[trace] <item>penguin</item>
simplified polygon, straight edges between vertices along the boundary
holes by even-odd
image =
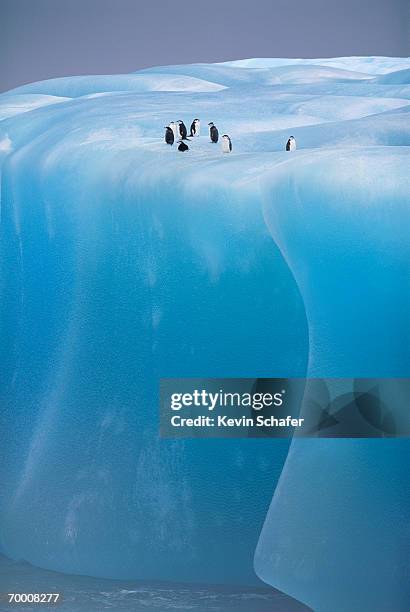
[[[194,119],[190,127],[190,136],[192,137],[201,135],[200,134],[200,120],[198,119]]]
[[[212,143],[217,143],[219,138],[219,134],[218,130],[212,121],[208,124],[210,128],[210,139]]]
[[[176,140],[179,139],[178,128],[177,124],[173,121],[171,121],[169,125],[169,126],[173,132],[175,141]]]
[[[230,153],[232,150],[232,144],[231,140],[229,136],[225,134],[225,135],[222,136],[222,151],[225,153]]]
[[[291,135],[286,144],[286,151],[292,151],[296,150],[296,141],[294,137],[292,136]]]
[[[179,137],[182,141],[183,140],[187,138],[187,129],[185,125],[182,120],[180,120],[177,122],[177,126],[179,133]]]
[[[178,150],[182,152],[188,151],[189,149],[188,145],[187,145],[182,141],[180,141],[180,143],[178,147]]]
[[[171,127],[167,126],[165,128],[165,142],[169,145],[173,145],[174,143],[174,133]]]

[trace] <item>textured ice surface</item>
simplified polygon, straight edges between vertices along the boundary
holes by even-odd
[[[12,95],[3,94],[0,100],[0,120],[6,119],[22,112],[27,112],[40,107],[68,100],[69,98],[39,94],[22,94]]]
[[[389,58],[343,58],[331,60],[249,60],[235,63],[154,68],[130,75],[64,78],[25,86],[0,97],[0,156],[2,160],[1,225],[2,350],[1,355],[1,432],[15,432],[0,444],[3,485],[0,494],[0,540],[3,553],[51,569],[109,577],[251,583],[254,579],[252,555],[288,449],[285,441],[239,440],[159,441],[157,386],[160,376],[304,376],[309,352],[309,373],[316,376],[409,376],[408,169],[410,154],[408,60]],[[406,442],[298,440],[293,443],[257,548],[255,566],[259,577],[319,610],[370,610],[385,610],[388,600],[402,610],[406,541],[403,506],[408,488]],[[174,120],[198,117],[203,121],[202,137],[189,141],[190,151],[183,155],[163,143],[163,126]],[[233,139],[233,154],[226,155],[208,141],[205,126],[210,120]],[[290,134],[297,138],[298,150],[289,154],[283,150]],[[21,110],[8,119],[9,108]]]
[[[78,97],[90,94],[113,92],[149,92],[154,91],[177,92],[209,92],[222,90],[223,86],[188,75],[158,74],[153,75],[147,74],[121,74],[119,75],[108,75],[79,76],[67,78],[59,78],[33,83],[17,88],[12,92],[23,92],[27,94],[41,94],[45,92],[49,95],[64,96]]]
[[[197,612],[311,612],[309,608],[280,592],[266,586],[248,588],[220,585],[192,584],[183,583],[120,581],[116,580],[67,575],[36,568],[26,563],[16,563],[0,556],[0,605],[2,612],[12,612],[16,610],[16,604],[8,605],[6,593],[39,592],[48,592],[61,593],[61,602],[56,609],[66,612],[100,612],[104,610],[112,610],[116,612],[145,612],[149,610],[163,612],[179,610]],[[18,609],[22,612],[36,612],[39,608],[38,604],[19,604]],[[55,609],[50,606],[49,610]],[[44,610],[44,606],[39,607]]]

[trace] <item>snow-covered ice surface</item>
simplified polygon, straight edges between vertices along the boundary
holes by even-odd
[[[409,377],[409,225],[410,61],[398,58],[337,58],[324,60],[265,59],[154,68],[127,75],[64,78],[27,85],[0,96],[1,221],[1,438],[0,545],[4,554],[48,569],[115,578],[254,584],[253,556],[270,500],[275,492],[256,550],[255,567],[260,578],[320,611],[403,611],[406,597],[405,561],[408,545],[404,508],[408,500],[408,444],[397,440],[294,440],[275,491],[288,449],[286,440],[207,440],[167,441],[158,439],[158,382],[160,377],[284,376]],[[182,118],[188,126],[194,117],[202,118],[202,135],[189,141],[190,151],[183,154],[163,143],[163,126]],[[209,142],[205,125],[211,120],[233,139],[232,155]],[[298,150],[289,154],[283,149],[290,134],[296,137]]]
[[[4,93],[0,101],[0,120],[6,119],[15,115],[48,105],[69,100],[69,98],[64,97],[40,94],[30,94],[4,95]]]

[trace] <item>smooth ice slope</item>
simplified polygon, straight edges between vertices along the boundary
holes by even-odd
[[[12,95],[15,92],[31,94],[41,94],[54,92],[50,95],[79,97],[84,95],[119,91],[120,92],[130,91],[137,92],[163,91],[168,92],[205,92],[220,91],[223,86],[187,75],[180,76],[166,73],[153,76],[148,74],[99,75],[52,79],[29,84],[10,91]]]
[[[226,62],[217,65],[223,65],[244,68],[272,68],[286,66],[296,66],[315,65],[333,67],[339,69],[343,69],[360,72],[369,76],[378,75],[393,72],[402,68],[410,68],[410,58],[377,57],[365,56],[355,56],[351,57],[299,59],[279,58],[253,58]]]
[[[40,107],[69,100],[69,98],[38,94],[19,94],[15,96],[11,95],[3,94],[0,101],[0,120],[6,119],[19,114],[22,112],[27,112]]]
[[[409,275],[410,245],[408,234],[410,219],[408,170],[410,158],[407,148],[361,147],[356,149],[304,151],[299,158],[283,163],[267,180],[264,208],[266,221],[291,268],[303,296],[308,320],[310,345],[309,374],[314,377],[408,377],[410,360],[410,290]],[[407,509],[409,505],[408,470],[410,456],[408,440],[295,440],[292,445],[263,530],[255,557],[257,575],[286,592],[301,598],[316,610],[405,610],[410,595],[404,561],[410,551]]]
[[[0,123],[1,191],[1,373],[1,432],[17,432],[1,441],[0,455],[4,484],[0,493],[0,544],[3,553],[51,569],[113,577],[249,583],[255,580],[252,561],[258,537],[287,452],[287,443],[264,440],[162,441],[158,439],[158,383],[160,376],[304,376],[309,352],[309,374],[316,376],[409,376],[408,165],[410,87],[404,77],[410,61],[391,58],[338,58],[330,60],[260,60],[154,68],[130,75],[66,78],[25,86],[0,97],[6,115]],[[311,605],[316,610],[384,612],[388,601],[404,611],[404,562],[408,544],[403,512],[408,484],[405,441],[298,440],[293,443],[263,529],[255,557],[255,569],[262,579]],[[202,119],[203,135],[189,142],[190,151],[184,155],[163,143],[163,126],[181,118],[188,124],[196,115]],[[210,120],[233,138],[233,154],[226,155],[208,141],[205,126]],[[283,150],[290,134],[297,138],[298,150],[290,154]],[[43,107],[33,110],[33,96],[42,96]],[[9,107],[22,111],[6,118]]]

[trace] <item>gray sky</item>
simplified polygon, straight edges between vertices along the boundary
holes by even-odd
[[[409,52],[409,33],[410,2],[406,0],[0,0],[0,92],[24,83],[65,75],[130,72],[147,66],[180,63],[220,61],[250,57],[325,57],[343,55],[376,55],[407,56]]]

